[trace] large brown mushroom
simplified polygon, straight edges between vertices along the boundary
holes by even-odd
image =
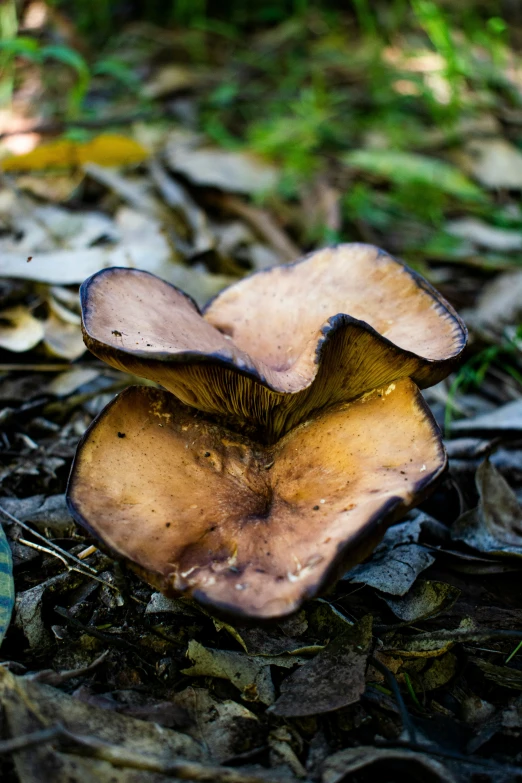
[[[201,315],[194,303],[179,290],[144,272],[110,268],[89,279],[81,288],[86,345],[104,361],[161,383],[167,390],[132,386],[108,405],[82,438],[71,475],[67,497],[72,514],[118,556],[129,560],[144,578],[168,594],[187,592],[210,606],[247,617],[266,618],[289,614],[347,567],[369,553],[392,521],[424,497],[444,468],[446,459],[439,433],[416,385],[430,385],[448,373],[464,347],[467,331],[454,311],[425,281],[383,252],[364,245],[346,245],[317,252],[297,264],[256,274],[222,292]]]
[[[232,427],[245,427],[258,437],[274,441],[314,411],[339,402],[353,400],[366,391],[404,377],[411,377],[422,389],[446,377],[458,359],[466,343],[466,329],[455,311],[424,279],[386,253],[372,246],[355,244],[323,249],[294,264],[257,273],[224,290],[207,306],[202,318],[196,304],[179,290],[149,273],[121,268],[105,269],[84,282],[81,292],[85,343],[91,351],[110,365],[158,382],[188,405],[225,417]]]

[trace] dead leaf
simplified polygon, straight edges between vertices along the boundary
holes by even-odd
[[[354,624],[341,612],[332,604],[324,599],[315,599],[307,604],[306,611],[310,633],[313,638],[325,643],[327,643],[336,637],[348,632]]]
[[[414,682],[414,687],[420,691],[427,692],[437,689],[447,684],[457,673],[458,659],[455,654],[450,651],[429,661],[428,666],[412,678]]]
[[[23,174],[16,177],[16,187],[22,191],[25,191],[41,199],[58,203],[66,202],[71,198],[76,190],[80,185],[84,177],[82,172],[75,171],[61,174],[54,172],[48,174],[44,172],[40,172],[31,174]]]
[[[0,506],[17,519],[23,522],[29,522],[41,533],[48,531],[56,538],[64,538],[71,535],[75,525],[66,505],[64,494],[51,495],[47,497],[42,494],[24,498],[0,497]]]
[[[260,657],[250,656],[240,652],[206,648],[194,640],[190,640],[187,655],[195,665],[181,672],[188,676],[208,676],[227,679],[240,690],[243,698],[248,701],[259,701],[267,705],[272,704],[275,700],[275,691],[270,672],[270,665],[276,665],[285,668],[291,668],[303,660],[294,656],[284,657],[280,656]]]
[[[502,274],[485,284],[478,298],[476,306],[464,314],[467,323],[476,330],[489,330],[496,334],[501,334],[505,326],[509,324],[518,324],[522,319],[522,271],[514,271]]]
[[[479,495],[479,504],[476,508],[466,512],[455,522],[451,530],[453,540],[462,541],[472,548],[481,552],[498,556],[514,555],[522,558],[522,509],[515,495],[504,478],[489,461],[485,460],[479,467],[476,474],[476,484]]]
[[[456,155],[457,162],[472,176],[485,187],[491,189],[501,188],[518,190],[522,188],[522,154],[514,145],[502,138],[476,138],[469,141],[464,150]]]
[[[512,743],[514,739],[519,740],[522,727],[522,697],[518,697],[506,708],[499,713],[494,706],[475,697],[475,701],[479,701],[479,721],[480,725],[467,745],[466,750],[470,754],[474,753],[494,736],[499,733],[509,737]],[[489,678],[484,669],[485,676]]]
[[[478,219],[470,217],[471,218],[462,218],[448,222],[445,226],[445,231],[451,235],[468,241],[479,248],[487,249],[500,252],[512,252],[522,249],[522,233],[518,230],[499,228],[488,224]]]
[[[262,744],[263,740],[262,731],[258,718],[244,706],[230,700],[219,700],[212,696],[207,689],[188,687],[173,696],[173,702],[187,713],[190,723],[186,729],[187,733],[203,746],[212,760],[221,763],[248,750],[253,746]]]
[[[66,397],[92,381],[100,375],[102,371],[94,367],[84,367],[74,366],[62,373],[55,375],[45,388],[46,393],[59,397]]]
[[[494,629],[483,629],[477,628],[473,620],[466,616],[456,629],[444,629],[418,633],[414,635],[408,635],[393,631],[385,634],[382,639],[382,650],[388,653],[405,658],[430,658],[440,656],[447,652],[451,647],[458,643],[482,642],[495,637],[498,632]]]
[[[187,139],[177,134],[167,142],[165,149],[165,158],[172,171],[181,174],[194,184],[201,186],[218,188],[226,192],[253,194],[266,192],[275,189],[279,178],[278,170],[274,166],[250,153],[239,151],[231,151],[215,147],[195,146],[195,139]]]
[[[161,98],[176,92],[192,89],[208,82],[211,74],[206,69],[190,67],[177,64],[170,63],[159,68],[143,88],[143,95],[150,98]]]
[[[24,352],[32,349],[41,341],[44,336],[44,325],[42,321],[34,317],[29,309],[23,305],[18,305],[13,307],[0,311],[0,347],[15,352]]]
[[[365,584],[385,593],[398,596],[405,595],[414,583],[418,575],[435,561],[434,555],[426,548],[416,543],[419,539],[423,525],[429,525],[432,521],[427,515],[419,513],[415,518],[390,527],[386,532],[381,542],[375,550],[370,560],[363,564],[357,566],[346,574],[343,579]]]
[[[188,254],[195,255],[207,252],[215,247],[216,240],[207,215],[198,205],[184,186],[168,174],[162,165],[156,160],[152,160],[148,167],[152,180],[158,189],[167,205],[179,215],[190,235],[189,242],[190,246]],[[134,216],[134,225],[137,218]]]
[[[97,708],[71,697],[54,688],[12,675],[4,668],[0,666],[0,700],[5,716],[5,731],[8,736],[15,737],[58,724],[75,733],[111,744],[129,752],[157,758],[166,764],[176,757],[198,760],[204,756],[200,745],[190,737],[170,729]],[[62,752],[47,743],[19,751],[13,757],[17,774],[23,783],[40,783],[44,780],[56,783],[68,783],[72,780],[101,783],[158,783],[171,779],[143,770],[119,768],[107,762],[94,758],[86,758],[71,751]]]
[[[300,717],[329,712],[358,702],[365,689],[365,673],[372,640],[372,617],[368,614],[342,635],[335,639],[313,659],[302,666],[286,678],[281,685],[281,695],[269,711],[275,714],[284,717]]]
[[[497,407],[491,411],[473,418],[457,420],[451,424],[452,433],[458,434],[463,433],[474,433],[488,435],[496,435],[500,433],[511,432],[522,432],[522,398]]]
[[[42,616],[42,599],[46,589],[47,585],[43,583],[20,593],[16,596],[15,609],[16,613],[15,618],[15,626],[23,631],[25,637],[31,648],[42,651],[46,649],[50,643],[51,639],[49,633],[44,624]]]
[[[73,361],[78,358],[86,351],[81,328],[81,323],[73,323],[62,318],[52,310],[44,323],[44,344],[50,355],[66,359]]]
[[[344,783],[359,772],[369,770],[373,780],[396,779],[403,779],[406,769],[409,780],[421,783],[456,783],[455,779],[445,766],[428,755],[403,749],[393,749],[361,746],[356,748],[351,748],[340,751],[327,758],[323,765],[322,783]]]
[[[85,279],[101,269],[115,266],[129,268],[138,268],[152,273],[183,289],[202,305],[233,280],[229,277],[210,274],[202,269],[185,267],[171,261],[172,254],[171,249],[163,238],[158,238],[157,242],[131,245],[121,244],[113,248],[97,247],[76,251],[57,251],[39,254],[27,265],[25,257],[17,253],[4,253],[0,258],[0,276],[64,285],[79,284]]]
[[[248,653],[262,656],[268,656],[285,654],[294,655],[304,655],[315,654],[324,648],[324,645],[311,644],[299,638],[295,638],[285,633],[276,627],[265,628],[252,626],[254,627],[240,628],[241,639],[244,646]]]
[[[132,139],[121,135],[107,133],[98,136],[84,143],[67,140],[62,140],[41,144],[31,152],[21,155],[13,156],[2,161],[2,167],[4,171],[36,171],[54,168],[74,168],[90,162],[105,166],[118,166],[138,164],[149,157],[148,151],[141,145]]]
[[[409,623],[413,623],[434,616],[443,612],[454,604],[462,592],[451,585],[442,582],[430,580],[418,580],[412,587],[409,592],[402,596],[391,598],[385,595],[380,596],[400,620]]]
[[[495,665],[483,659],[472,656],[468,660],[477,666],[483,673],[485,677],[500,686],[516,690],[522,690],[522,671],[509,667]]]
[[[268,211],[256,206],[247,203],[239,197],[228,193],[216,193],[209,197],[210,203],[215,204],[225,211],[244,220],[257,235],[269,244],[278,255],[282,262],[291,262],[296,260],[301,254],[299,247],[293,242]]]
[[[169,614],[180,615],[197,616],[199,613],[198,609],[192,606],[191,601],[183,598],[176,598],[178,599],[168,598],[160,593],[153,593],[145,610],[145,614]]]
[[[302,740],[300,743],[297,735],[287,726],[279,726],[271,730],[268,737],[270,766],[274,768],[286,768],[291,775],[300,778],[307,778],[306,771],[299,759],[295,750],[295,745],[299,744],[302,751]]]

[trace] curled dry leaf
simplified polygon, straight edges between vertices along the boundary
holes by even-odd
[[[200,601],[222,610],[253,617],[272,617],[288,614],[372,549],[390,522],[421,499],[445,467],[445,456],[438,431],[415,384],[430,385],[448,373],[462,352],[467,334],[458,316],[428,284],[390,256],[370,246],[350,245],[319,251],[291,267],[275,267],[230,287],[211,302],[202,315],[186,294],[145,272],[109,269],[87,280],[81,291],[84,335],[89,349],[109,364],[161,383],[169,392],[140,387],[128,390],[108,406],[81,442],[69,486],[69,505],[74,518],[97,534],[112,551],[130,561],[145,578],[167,593],[188,591]]]
[[[66,321],[54,312],[51,311],[44,325],[44,344],[50,354],[55,356],[73,361],[81,356],[85,351],[81,328],[79,324],[73,323]]]
[[[389,528],[368,562],[358,565],[344,576],[345,580],[368,585],[386,594],[396,596],[404,596],[410,589],[420,573],[433,564],[435,558],[428,548],[418,543],[424,526],[430,526],[434,521],[428,515],[420,513],[412,520],[400,523]]]
[[[506,481],[489,460],[485,460],[478,469],[476,475],[476,484],[479,495],[479,504],[476,508],[466,512],[456,521],[451,530],[452,538],[465,543],[477,551],[499,556],[513,556],[522,557],[522,509],[515,494]]]
[[[331,756],[325,761],[323,766],[322,783],[343,783],[358,773],[370,772],[374,780],[387,779],[395,772],[399,776],[404,776],[406,768],[408,773],[408,780],[424,783],[456,783],[455,778],[442,763],[423,753],[400,749],[368,747],[361,746],[340,751]]]

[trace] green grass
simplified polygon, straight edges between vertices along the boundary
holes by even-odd
[[[522,385],[522,373],[516,365],[515,361],[521,351],[522,341],[522,325],[517,329],[513,338],[504,337],[498,345],[491,345],[477,353],[464,363],[453,379],[449,390],[445,413],[444,426],[446,437],[450,437],[452,423],[455,407],[455,400],[458,393],[479,389],[483,383],[489,371],[496,367],[509,375],[518,384]]]

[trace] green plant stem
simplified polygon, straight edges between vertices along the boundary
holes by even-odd
[[[14,86],[14,58],[13,54],[7,51],[4,52],[0,51],[0,109],[8,107],[11,104]],[[18,30],[18,24],[15,0],[0,0],[0,40],[2,42],[14,39]]]

